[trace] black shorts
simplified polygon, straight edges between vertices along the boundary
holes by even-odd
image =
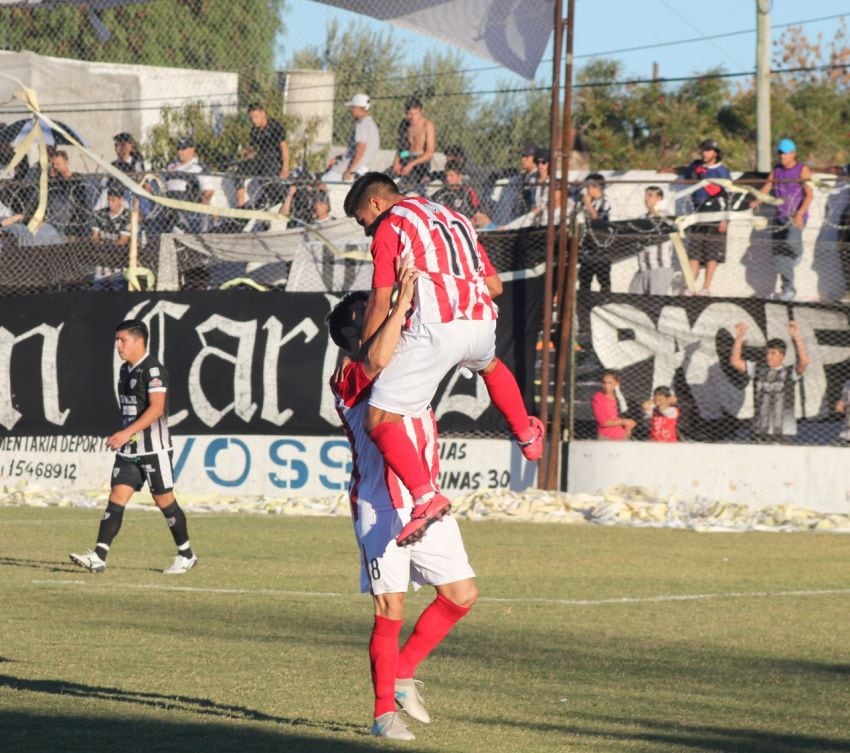
[[[124,485],[129,486],[136,491],[140,490],[147,481],[151,494],[160,495],[171,491],[174,485],[173,480],[172,450],[164,450],[159,452],[130,457],[131,456],[116,455],[112,471],[111,486]]]
[[[720,233],[717,225],[702,225],[686,230],[686,247],[688,259],[696,260],[702,264],[712,261],[720,263],[725,262],[726,234]]]

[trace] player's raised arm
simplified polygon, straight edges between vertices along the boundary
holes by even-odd
[[[394,305],[389,315],[384,321],[369,344],[366,354],[363,360],[364,370],[369,377],[374,377],[387,366],[392,358],[400,337],[404,322],[414,294],[418,271],[413,267],[402,266],[399,259],[398,284],[398,294]]]

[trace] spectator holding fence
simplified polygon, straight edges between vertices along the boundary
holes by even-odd
[[[612,370],[605,370],[602,374],[600,391],[592,396],[591,405],[597,424],[597,435],[599,439],[616,440],[623,440],[630,439],[636,424],[635,420],[622,416],[626,409],[625,401],[619,389],[620,381],[619,372]]]
[[[761,190],[783,200],[777,208],[773,224],[773,241],[771,247],[775,269],[781,284],[781,292],[771,297],[788,302],[795,299],[796,293],[795,282],[795,267],[800,263],[803,253],[802,231],[808,218],[808,210],[813,198],[810,169],[797,160],[795,142],[788,138],[782,138],[777,145],[778,161]],[[754,207],[761,203],[757,200],[750,204]]]
[[[749,376],[754,386],[754,415],[752,431],[754,438],[763,441],[782,441],[796,434],[795,397],[796,385],[809,364],[809,358],[797,323],[793,320],[788,323],[788,331],[796,351],[796,364],[784,365],[787,343],[778,337],[767,340],[763,361],[759,362],[743,359],[743,350],[747,327],[744,322],[738,323],[735,329],[736,335],[729,362],[734,369]]]
[[[702,288],[695,295],[707,296],[711,294],[711,284],[719,264],[725,261],[726,232],[728,227],[728,221],[694,224],[686,230],[686,247],[693,278],[697,280],[701,266],[705,268],[705,275]],[[722,162],[722,152],[717,141],[713,139],[706,139],[699,146],[701,156],[681,172],[681,177],[688,180],[702,181],[717,178],[731,180],[731,174]],[[694,210],[699,213],[705,213],[723,211],[727,206],[727,193],[723,187],[715,183],[709,183],[695,191],[692,195]]]
[[[672,242],[667,239],[652,243],[641,248],[637,255],[638,271],[629,285],[629,294],[671,295],[675,270]],[[647,211],[641,218],[653,222],[660,223],[663,219],[659,209],[664,197],[663,191],[659,186],[648,186],[644,193],[644,200]]]

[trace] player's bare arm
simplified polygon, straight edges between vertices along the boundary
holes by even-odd
[[[367,342],[371,338],[386,319],[390,311],[392,287],[383,287],[381,288],[374,288],[371,293],[364,318],[363,333],[363,342]]]
[[[743,345],[747,327],[744,322],[739,322],[735,327],[736,336],[732,348],[729,362],[732,367],[741,372],[746,372],[746,363],[743,358]]]
[[[142,431],[150,426],[165,414],[166,392],[154,392],[149,394],[149,407],[133,422],[123,429],[110,436],[107,440],[108,447],[113,450],[118,450],[130,441],[133,434]]]
[[[801,376],[810,364],[810,359],[800,332],[799,325],[795,320],[790,320],[788,326],[789,334],[794,344],[797,354],[796,367],[796,373]]]
[[[401,333],[415,290],[415,286],[419,272],[413,267],[401,267],[400,260],[397,261],[398,286],[398,295],[389,315],[370,342],[363,362],[365,374],[370,377],[374,377],[387,366],[392,358],[400,337]]]

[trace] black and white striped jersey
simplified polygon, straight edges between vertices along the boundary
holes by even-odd
[[[127,427],[146,411],[150,404],[150,394],[158,392],[167,393],[169,377],[165,367],[148,353],[138,363],[132,366],[127,363],[122,364],[119,374],[118,396],[122,414],[122,426]],[[153,453],[173,449],[167,424],[168,414],[168,402],[166,397],[166,412],[150,426],[132,436],[130,441],[117,452],[121,455],[134,456]]]

